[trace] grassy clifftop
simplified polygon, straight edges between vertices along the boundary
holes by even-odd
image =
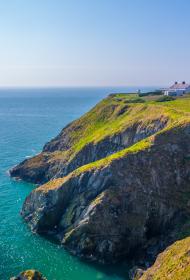
[[[70,144],[70,148],[72,149],[72,153],[77,153],[86,145],[90,143],[96,143],[107,137],[118,133],[137,122],[142,122],[148,126],[152,119],[167,118],[172,122],[183,116],[189,115],[190,111],[190,97],[183,98],[168,102],[158,102],[150,97],[140,98],[135,94],[116,94],[110,96],[102,101],[86,114],[79,119],[72,123],[69,136]],[[55,142],[60,139],[57,137],[54,140]],[[52,140],[51,144],[53,144]],[[56,144],[55,149],[56,151]]]

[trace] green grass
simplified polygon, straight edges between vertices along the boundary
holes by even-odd
[[[137,95],[133,94],[126,95],[122,94],[119,94],[114,97],[106,99],[100,103],[92,110],[80,119],[78,120],[81,125],[82,131],[73,131],[72,134],[74,139],[77,139],[73,146],[73,150],[77,152],[83,147],[87,144],[91,142],[96,143],[100,141],[107,136],[110,136],[118,133],[135,123],[142,120],[146,123],[152,119],[158,118],[162,115],[164,115],[172,120],[176,119],[180,117],[185,113],[190,111],[190,98],[181,100],[177,100],[170,102],[164,102],[160,105],[159,103],[152,101],[146,101],[144,104],[144,98],[142,103],[138,103],[140,98],[137,99]],[[123,114],[119,114],[120,111]],[[81,138],[80,136],[81,132],[82,132]]]

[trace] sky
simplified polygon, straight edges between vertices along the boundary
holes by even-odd
[[[166,86],[177,80],[185,80],[190,82],[189,68],[190,64],[190,14],[190,0],[0,0],[0,87],[38,87],[117,86]]]

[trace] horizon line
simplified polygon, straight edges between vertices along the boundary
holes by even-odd
[[[42,85],[36,86],[38,85],[30,86],[23,86],[20,85],[16,86],[0,86],[0,90],[3,89],[56,89],[73,88],[126,88],[132,87],[130,88],[137,88],[146,87],[148,88],[153,87],[157,88],[156,87],[160,88],[164,86],[159,85],[104,85],[100,86],[94,85],[85,85],[73,86],[69,85],[65,86],[58,86],[54,85],[50,86]]]

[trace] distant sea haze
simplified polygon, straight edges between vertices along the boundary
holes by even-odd
[[[112,93],[134,93],[140,90],[143,92],[153,91],[165,87],[155,86],[150,87],[140,86],[135,86],[127,87],[129,86],[123,87],[111,87],[106,87],[66,87],[60,88],[52,87],[44,88],[46,87],[34,88],[0,88],[0,97],[9,97],[7,98],[19,96],[31,97],[37,95],[41,97],[45,96],[46,97],[53,94],[55,96],[60,96],[60,95],[66,98],[66,97],[82,95],[83,99],[85,97],[89,98],[92,95],[98,96],[100,98],[104,97],[109,94]]]

